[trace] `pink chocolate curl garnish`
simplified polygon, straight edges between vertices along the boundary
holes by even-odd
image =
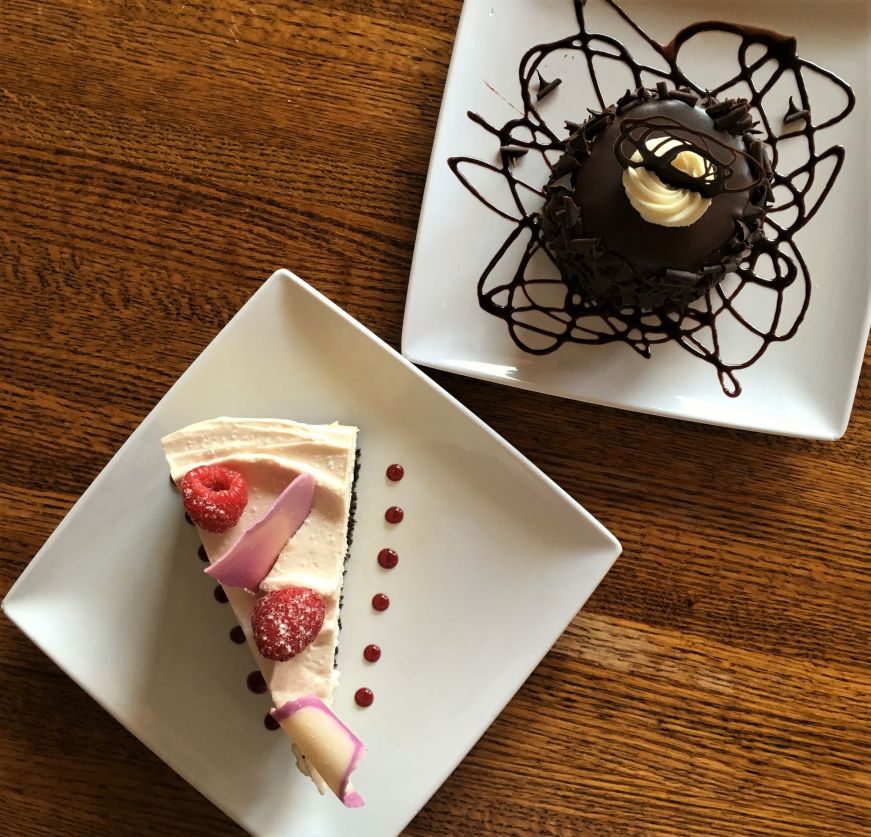
[[[311,474],[304,473],[295,478],[278,497],[264,516],[244,532],[227,551],[204,571],[225,585],[252,589],[258,587],[271,570],[285,544],[297,531],[310,513],[314,494],[315,480]]]
[[[315,695],[311,694],[286,703],[281,708],[271,710],[272,717],[279,722],[302,753],[346,807],[361,807],[365,802],[350,782],[351,774],[366,751],[366,747],[342,721]]]

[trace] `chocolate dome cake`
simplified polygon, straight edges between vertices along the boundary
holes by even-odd
[[[736,269],[742,259],[763,235],[763,222],[771,197],[772,170],[764,144],[757,139],[746,99],[717,100],[682,88],[670,89],[662,82],[654,89],[629,90],[615,105],[594,114],[572,132],[545,188],[545,204],[541,214],[541,238],[570,288],[584,300],[609,309],[680,310]]]

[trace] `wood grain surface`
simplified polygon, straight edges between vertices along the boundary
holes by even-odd
[[[461,3],[457,0],[406,3],[401,0],[191,0],[4,0],[0,5],[0,592],[5,592],[92,479],[174,381],[275,267],[289,266],[398,348],[407,278],[432,139]],[[567,489],[621,539],[625,552],[599,590],[480,742],[408,827],[407,835],[742,834],[871,834],[869,616],[871,457],[871,366],[866,356],[851,425],[841,442],[819,443],[707,427],[568,402],[443,374],[432,376]],[[0,833],[11,835],[239,834],[238,828],[119,726],[4,619],[0,631]]]

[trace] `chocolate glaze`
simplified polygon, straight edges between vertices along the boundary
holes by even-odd
[[[736,374],[758,360],[770,344],[792,338],[803,319],[809,302],[810,279],[803,257],[793,241],[794,234],[811,220],[830,191],[843,165],[844,149],[839,145],[818,149],[819,133],[843,120],[854,109],[855,97],[850,87],[834,73],[797,56],[795,39],[769,30],[718,21],[698,22],[681,30],[668,45],[654,41],[612,0],[600,0],[665,61],[666,69],[638,62],[615,36],[591,31],[585,19],[584,0],[573,0],[579,30],[557,41],[532,47],[520,60],[519,75],[523,114],[497,127],[471,111],[469,118],[495,137],[497,163],[470,157],[451,157],[447,163],[465,187],[489,209],[515,226],[486,267],[477,284],[482,309],[504,320],[515,343],[530,354],[548,354],[567,342],[590,344],[624,342],[643,356],[650,357],[653,344],[671,341],[715,367],[724,392],[731,397],[742,392]],[[552,53],[579,55],[588,68],[600,112],[610,107],[603,96],[597,72],[614,60],[630,71],[636,90],[652,77],[665,85],[669,97],[690,104],[707,96],[729,100],[727,91],[739,84],[750,92],[746,113],[718,113],[715,119],[745,131],[769,148],[771,182],[775,195],[787,195],[770,206],[763,223],[764,233],[734,268],[735,281],[715,283],[695,302],[676,315],[671,303],[646,309],[637,303],[616,310],[613,301],[602,304],[565,280],[532,275],[531,260],[542,251],[554,259],[542,239],[540,214],[524,207],[530,195],[546,198],[543,185],[526,183],[519,175],[526,159],[497,152],[501,148],[522,148],[541,155],[553,171],[570,138],[583,125],[568,122],[564,130],[550,125],[537,109],[549,103],[535,101],[540,66]],[[681,48],[696,36],[716,32],[736,35],[738,72],[711,90],[702,89],[677,65]],[[804,74],[815,74],[842,92],[844,106],[831,117],[816,124]],[[483,169],[501,175],[510,193],[515,214],[493,205],[464,175],[464,167]],[[721,354],[719,325],[728,318],[756,336],[758,347],[747,357],[725,360]],[[751,322],[741,311],[741,291],[751,285],[774,295],[773,313],[766,323]],[[782,131],[786,103],[763,100],[783,77],[793,80],[799,97],[787,132]],[[495,267],[515,243],[526,244],[513,276],[503,283],[491,278]],[[802,152],[803,162],[791,169],[780,163],[779,145],[783,142]],[[670,280],[689,282],[692,271],[675,267]],[[774,72],[763,72],[760,84],[753,75],[771,61],[777,63]],[[783,315],[786,293],[791,295],[791,317]],[[761,159],[759,147],[746,146],[753,159]],[[540,291],[548,291],[546,303],[538,301]]]
[[[719,101],[709,96],[701,98],[687,89],[670,91],[664,81],[655,88],[627,92],[615,105],[594,114],[568,137],[565,154],[560,158],[545,189],[546,202],[541,215],[541,239],[556,262],[567,285],[604,308],[683,309],[735,268],[742,253],[763,235],[762,224],[770,196],[769,165],[761,144],[749,132],[753,123],[746,100]],[[704,215],[689,227],[665,227],[646,222],[630,203],[621,182],[626,167],[644,166],[672,187],[692,190],[713,201]],[[704,179],[695,178],[671,165],[674,158],[687,149],[707,161]],[[647,145],[666,135],[679,140],[680,145],[658,156]],[[635,151],[641,155],[641,162],[631,161]]]

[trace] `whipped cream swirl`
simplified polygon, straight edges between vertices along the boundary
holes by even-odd
[[[667,227],[683,227],[692,225],[704,215],[711,203],[711,199],[689,189],[675,188],[664,183],[657,174],[641,166],[627,166],[624,171],[622,181],[630,203],[646,222]],[[712,176],[711,163],[700,155],[690,150],[685,150],[676,155],[671,165],[696,179],[705,180]],[[647,141],[643,144],[659,158],[682,142],[672,137],[666,137]],[[637,150],[630,159],[634,164],[643,161],[642,153]]]

